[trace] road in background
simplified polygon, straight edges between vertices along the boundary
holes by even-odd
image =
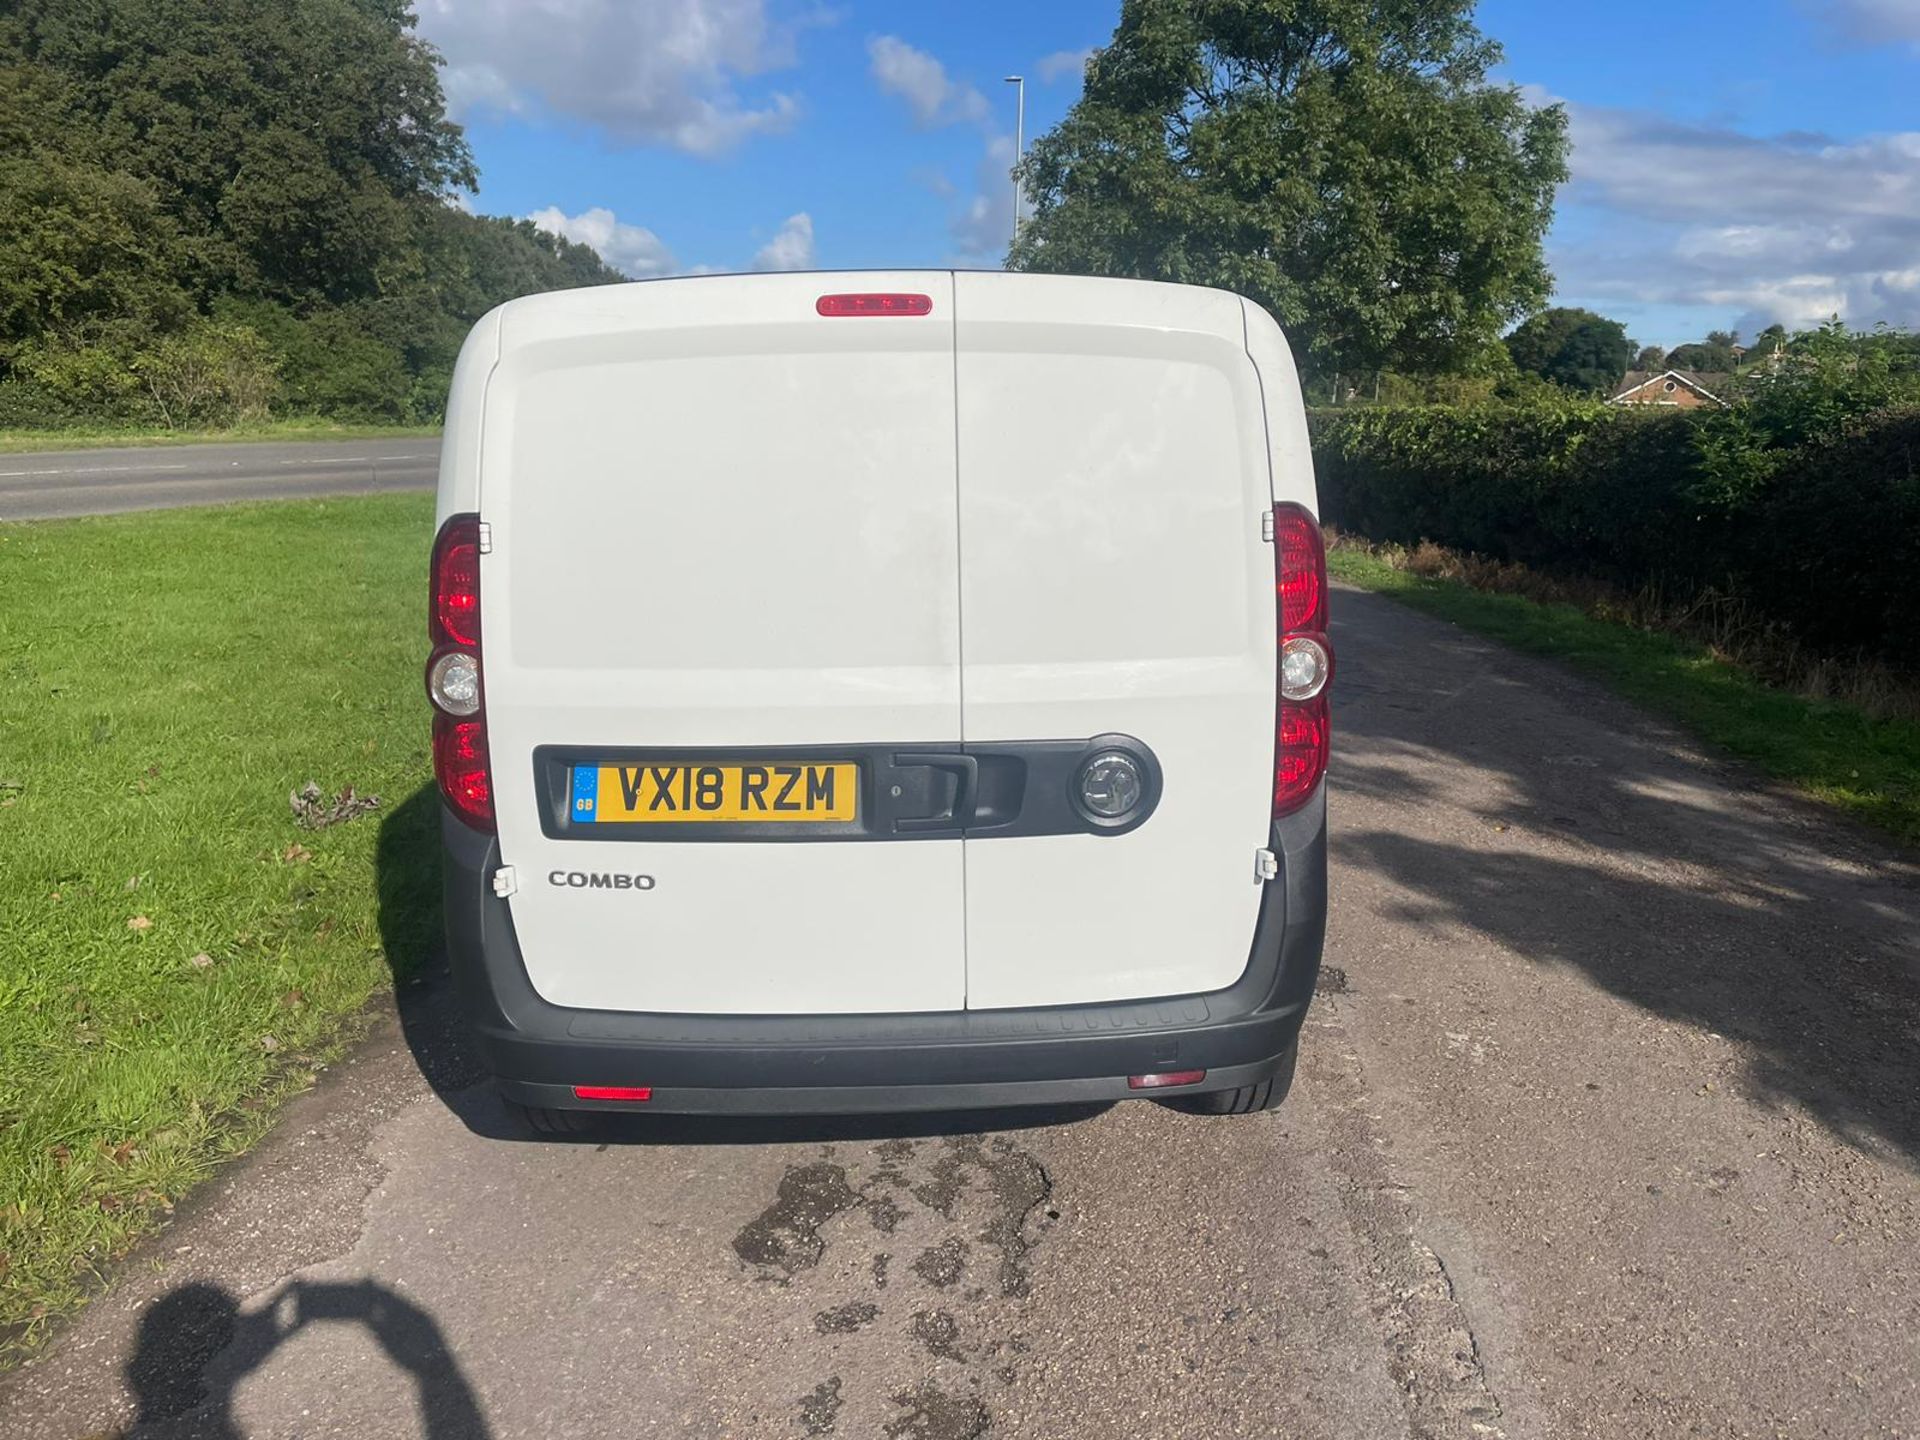
[[[42,519],[224,502],[432,488],[438,473],[438,437],[344,441],[266,442],[76,450],[0,455],[0,521]]]
[[[1105,1110],[847,1121],[698,1121],[646,1116],[575,1143],[538,1143],[515,1129],[467,1055],[443,987],[411,987],[374,1042],[297,1104],[258,1153],[219,1176],[40,1360],[0,1382],[0,1437],[189,1436],[895,1437],[899,1440],[1288,1437],[1292,1440],[1672,1440],[1703,1436],[1914,1437],[1920,1326],[1919,868],[1830,815],[1707,756],[1597,687],[1377,598],[1338,593],[1332,930],[1293,1098],[1275,1115],[1197,1119],[1133,1100]]]

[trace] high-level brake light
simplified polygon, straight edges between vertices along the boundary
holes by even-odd
[[[1325,773],[1330,753],[1330,722],[1327,689],[1333,670],[1333,651],[1325,633],[1328,620],[1328,585],[1323,536],[1316,520],[1303,506],[1288,502],[1274,505],[1277,627],[1279,649],[1272,815],[1277,818],[1295,811],[1311,799]]]
[[[930,314],[933,308],[931,295],[908,293],[847,293],[822,295],[816,301],[816,313],[828,317],[867,316],[922,316]]]

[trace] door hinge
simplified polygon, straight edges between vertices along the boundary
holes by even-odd
[[[493,893],[498,897],[505,898],[517,893],[518,888],[517,873],[513,865],[499,867],[494,873],[491,881]]]
[[[491,553],[493,547],[491,527],[490,523],[482,521],[478,525],[478,549],[481,554]]]
[[[1262,848],[1256,850],[1256,884],[1277,878],[1279,874],[1279,864],[1276,855],[1270,849]]]
[[[1270,543],[1274,541],[1276,536],[1274,512],[1270,509],[1261,512],[1261,531],[1263,541]]]

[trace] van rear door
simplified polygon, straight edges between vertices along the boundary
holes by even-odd
[[[1260,894],[1255,855],[1269,837],[1276,665],[1272,548],[1261,535],[1272,489],[1260,382],[1247,352],[1242,302],[1222,292],[1106,280],[963,272],[955,280],[964,734],[972,744],[1130,735],[1158,757],[1164,786],[1157,809],[1140,828],[1115,836],[1084,833],[965,840],[969,1008],[1056,1005],[1202,992],[1232,984],[1247,963]]]
[[[568,811],[576,773],[603,760],[602,801],[650,760],[660,766],[669,800],[702,762],[861,761],[895,745],[952,747],[961,735],[952,281],[946,272],[712,277],[575,291],[508,306],[485,404],[478,489],[492,547],[482,560],[485,685],[501,851],[518,882],[509,909],[534,989],[556,1005],[631,1011],[790,1014],[954,1010],[964,1006],[963,854],[959,842],[878,843],[700,821],[701,830],[582,822]],[[924,295],[930,303],[828,316],[815,305],[824,291]]]

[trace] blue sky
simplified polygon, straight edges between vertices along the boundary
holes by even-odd
[[[483,171],[475,209],[527,217],[592,244],[628,273],[643,276],[699,270],[999,263],[1011,221],[1014,91],[1001,76],[1026,75],[1027,138],[1057,121],[1079,93],[1079,57],[1110,36],[1119,0],[851,0],[418,0],[421,29],[447,56],[446,86]],[[1672,345],[1712,328],[1810,324],[1836,311],[1856,323],[1920,324],[1920,125],[1910,103],[1920,79],[1920,0],[1705,0],[1647,11],[1536,0],[1483,0],[1478,21],[1508,52],[1501,77],[1569,107],[1576,150],[1548,249],[1563,303],[1588,305],[1625,321],[1640,341]]]

